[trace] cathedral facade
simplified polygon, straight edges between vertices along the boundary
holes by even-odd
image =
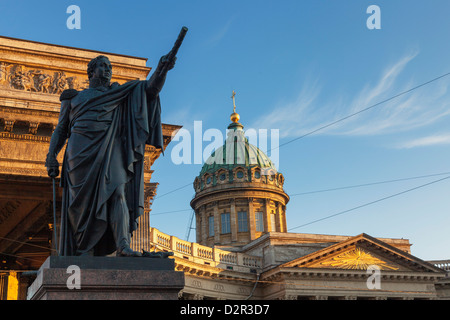
[[[176,269],[185,272],[186,284],[180,295],[180,299],[186,299],[331,300],[383,300],[450,299],[447,272],[443,269],[449,270],[449,261],[430,263],[411,255],[411,245],[407,239],[375,238],[363,233],[353,236],[309,234],[287,232],[286,215],[286,205],[290,198],[283,190],[284,178],[264,152],[248,142],[238,114],[234,111],[231,115],[227,138],[222,147],[217,149],[205,163],[200,173],[194,180],[195,195],[190,204],[195,211],[196,229],[196,242],[188,242],[162,233],[152,227],[151,249],[175,252]]]

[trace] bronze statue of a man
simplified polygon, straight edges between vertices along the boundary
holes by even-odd
[[[46,162],[49,176],[53,178],[59,175],[59,165],[56,159],[59,152],[67,141],[61,173],[61,184],[63,191],[61,221],[60,255],[107,255],[116,251],[116,256],[141,256],[142,254],[130,248],[130,236],[137,227],[137,219],[143,212],[144,203],[143,188],[143,158],[146,143],[159,148],[163,148],[159,94],[164,84],[167,72],[174,67],[176,57],[170,54],[162,57],[155,71],[148,81],[131,81],[121,85],[117,83],[111,84],[112,67],[108,57],[99,56],[90,61],[88,65],[89,88],[79,92],[72,89],[66,90],[60,95],[61,109],[58,124],[52,136]]]

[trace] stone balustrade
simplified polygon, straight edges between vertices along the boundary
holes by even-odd
[[[437,267],[447,271],[448,272],[450,272],[450,260],[435,260],[431,261],[426,261],[432,264]]]
[[[228,251],[201,245],[197,243],[182,240],[174,236],[168,235],[155,228],[150,228],[150,245],[157,248],[159,250],[165,250],[173,252],[176,257],[180,258],[200,264],[225,269],[243,272],[256,272],[256,270],[262,268],[262,258],[241,253]]]

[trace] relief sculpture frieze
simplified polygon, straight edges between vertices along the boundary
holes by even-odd
[[[12,64],[0,61],[0,88],[5,88],[28,91],[31,92],[38,92],[50,94],[61,94],[64,90],[69,89],[82,90],[88,88],[88,79],[84,77],[75,75],[69,75],[62,71],[58,71],[42,70],[28,67],[24,65],[16,64]]]

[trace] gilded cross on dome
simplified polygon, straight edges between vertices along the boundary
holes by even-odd
[[[236,122],[238,122],[240,118],[239,114],[236,113],[236,109],[235,98],[236,93],[233,89],[232,94],[232,96],[231,97],[233,101],[233,112],[230,118],[232,122],[238,123]]]
[[[233,89],[232,94],[231,98],[233,99],[233,113],[237,112],[236,111],[235,98],[236,93]]]

